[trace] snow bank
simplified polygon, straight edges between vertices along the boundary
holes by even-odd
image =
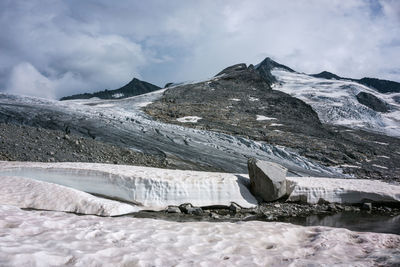
[[[225,223],[192,222],[182,223],[168,221],[122,217],[113,218],[90,216],[77,216],[73,214],[44,211],[24,211],[12,206],[0,205],[0,266],[58,266],[62,265],[87,266],[261,266],[312,266],[319,265],[330,266],[334,265],[349,266],[392,266],[400,263],[400,235],[369,233],[358,233],[343,229],[322,227],[305,227],[282,223],[261,222]]]
[[[229,206],[232,201],[243,207],[250,208],[256,206],[257,202],[248,189],[249,179],[240,175],[226,173],[204,172],[173,170],[121,165],[86,163],[44,163],[22,162],[2,162],[0,164],[0,176],[19,176],[58,184],[74,188],[83,191],[102,195],[131,202],[153,210],[163,209],[170,205],[179,205],[185,203],[190,203],[196,206],[207,206],[220,205]]]
[[[352,203],[375,202],[400,202],[400,186],[388,184],[380,181],[360,179],[338,179],[328,178],[306,177],[287,177],[287,191],[290,195],[289,196],[288,201],[300,201],[313,204],[323,201],[338,203]]]
[[[90,214],[104,216],[115,216],[139,211],[138,207],[115,201],[99,198],[77,190],[63,186],[34,180],[28,178],[0,176],[0,204],[4,204],[16,206],[20,208],[27,208],[71,212],[82,214]]]

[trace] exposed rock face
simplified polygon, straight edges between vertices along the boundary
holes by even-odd
[[[338,80],[343,79],[343,78],[337,75],[327,71],[323,71],[323,72],[317,74],[313,74],[309,75],[317,78],[331,79],[335,79]]]
[[[381,112],[389,112],[389,105],[382,100],[373,95],[369,93],[364,92],[360,92],[360,93],[356,95],[358,102],[376,111]]]
[[[278,199],[282,197],[287,194],[286,187],[286,177],[287,169],[278,164],[270,162],[262,161],[252,158],[248,160],[248,165],[250,180],[250,188],[252,193],[257,196],[262,198],[265,201],[273,201]]]
[[[392,81],[386,80],[380,80],[382,79],[364,77],[364,78],[355,81],[374,89],[382,93],[399,92],[400,92],[400,83]]]

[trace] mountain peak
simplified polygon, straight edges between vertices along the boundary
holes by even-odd
[[[266,57],[262,62],[257,65],[256,64],[256,69],[267,69],[271,70],[274,68],[279,68],[284,69],[290,72],[295,72],[294,70],[273,60],[270,57]]]
[[[271,72],[274,68],[278,68],[283,69],[290,72],[295,72],[295,71],[288,67],[284,65],[278,63],[271,59],[272,58],[266,57],[262,62],[255,66],[256,71],[270,84],[274,83],[276,82],[276,78],[271,74]]]

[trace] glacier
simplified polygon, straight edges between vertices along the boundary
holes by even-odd
[[[13,122],[53,129],[64,130],[68,128],[72,132],[95,138],[100,141],[104,141],[134,150],[150,154],[165,156],[168,161],[183,169],[211,170],[219,170],[225,172],[239,173],[247,171],[247,158],[253,157],[281,164],[288,168],[290,175],[295,176],[311,176],[344,177],[340,168],[326,167],[305,158],[285,147],[273,146],[263,142],[258,142],[241,137],[237,137],[221,133],[195,129],[155,121],[141,110],[142,106],[158,99],[166,89],[150,93],[125,99],[105,100],[94,99],[59,101],[13,95],[0,93],[0,121]]]
[[[0,266],[7,266],[174,266],[271,266],[395,266],[400,264],[400,235],[389,234],[353,232],[342,228],[314,227],[304,227],[285,223],[252,221],[236,223],[220,222],[216,223],[204,222],[189,222],[183,223],[159,220],[119,217],[78,216],[74,214],[48,211],[26,211],[10,205],[0,205]]]
[[[380,93],[373,89],[350,80],[340,80],[326,79],[313,77],[303,73],[293,72],[277,68],[270,72],[277,78],[278,82],[273,85],[273,89],[282,91],[302,100],[311,106],[317,113],[321,121],[325,123],[330,124],[345,126],[352,128],[366,130],[372,132],[377,132],[396,137],[400,137],[400,104],[395,99],[400,93]],[[387,113],[377,112],[358,102],[356,95],[361,92],[369,93],[373,95],[389,104],[392,109]]]

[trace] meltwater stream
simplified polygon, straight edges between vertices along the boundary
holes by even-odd
[[[400,215],[395,216],[372,214],[365,212],[358,213],[348,212],[340,212],[333,215],[313,215],[306,217],[301,218],[299,217],[293,217],[280,221],[305,226],[323,226],[339,228],[345,228],[353,231],[366,232],[389,233],[400,235]]]

